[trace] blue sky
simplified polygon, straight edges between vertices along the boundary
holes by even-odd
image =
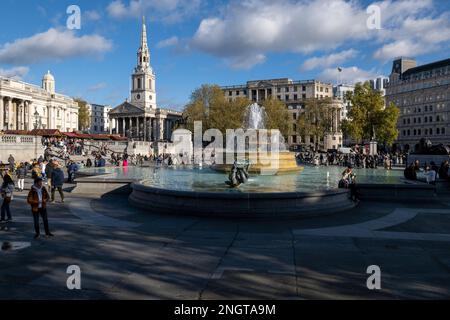
[[[389,74],[393,57],[404,55],[417,58],[419,64],[449,58],[450,34],[450,0],[385,0],[376,2],[360,0],[245,0],[241,1],[197,0],[70,0],[25,1],[2,0],[0,6],[2,14],[0,21],[0,75],[20,78],[28,82],[39,84],[43,74],[50,68],[56,79],[57,91],[73,96],[80,96],[93,103],[117,105],[128,97],[130,75],[136,63],[136,54],[139,44],[142,15],[146,15],[152,66],[157,75],[158,104],[162,107],[181,108],[188,100],[192,90],[204,83],[215,83],[221,85],[241,84],[249,80],[288,77],[296,80],[315,79],[337,82],[337,66],[344,68],[339,78],[348,83]],[[66,26],[68,5],[79,5],[81,14],[81,30],[68,30]],[[369,29],[366,22],[370,15],[366,10],[370,4],[380,9],[381,30]]]

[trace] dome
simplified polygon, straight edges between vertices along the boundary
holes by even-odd
[[[46,81],[55,81],[54,77],[50,72],[49,70],[47,73],[47,74],[44,75],[43,80]]]

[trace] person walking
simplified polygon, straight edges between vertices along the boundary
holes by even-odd
[[[15,166],[15,159],[11,153],[8,158],[9,168],[12,174],[14,172]]]
[[[52,172],[52,181],[51,198],[51,202],[54,203],[55,201],[55,192],[57,188],[61,198],[61,202],[64,203],[63,185],[64,183],[64,173],[60,166],[58,162],[57,162],[55,163],[54,164],[54,168]]]
[[[12,217],[10,209],[10,204],[13,198],[14,188],[14,183],[9,173],[6,173],[3,177],[3,183],[1,186],[0,192],[3,199],[2,205],[1,208],[1,215],[0,222],[2,223],[7,222],[12,220]],[[5,221],[5,219],[6,214],[7,215],[7,219]]]
[[[20,164],[16,172],[17,176],[18,191],[23,192],[24,188],[24,183],[27,172],[27,171],[26,167],[24,163],[20,163]]]
[[[45,172],[47,179],[47,185],[50,190],[52,186],[51,180],[52,180],[53,167],[54,165],[53,160],[50,160],[46,167]]]
[[[43,221],[44,225],[45,232],[47,237],[53,237],[53,235],[50,231],[48,222],[48,218],[46,205],[49,199],[49,195],[46,189],[43,185],[43,181],[40,177],[34,180],[34,184],[31,189],[28,195],[27,200],[28,204],[30,204],[32,211],[34,223],[35,233],[34,239],[40,238],[39,216],[41,216]]]

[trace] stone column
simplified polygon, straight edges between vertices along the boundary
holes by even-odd
[[[9,130],[13,130],[14,128],[14,121],[13,102],[11,97],[8,101],[8,128]]]
[[[153,128],[152,124],[152,120],[151,116],[148,120],[148,141],[152,142],[152,136]]]
[[[24,121],[25,117],[24,106],[24,102],[22,99],[19,103],[18,113],[18,130],[23,130],[24,128]]]
[[[130,117],[128,118],[129,126],[129,134],[131,138],[133,137],[132,126],[132,118]]]
[[[4,130],[4,97],[2,96],[0,96],[0,130]]]
[[[122,117],[122,136],[125,137],[126,135],[126,122],[124,117]]]
[[[147,118],[144,114],[144,119],[143,126],[144,138],[143,136],[144,141],[147,141]]]
[[[139,122],[140,117],[136,117],[136,135],[138,140],[142,139],[141,138],[141,134],[140,134],[141,132],[139,131],[141,131],[139,127],[139,124],[140,120]]]
[[[109,134],[112,134],[113,126],[113,121],[115,121],[111,118],[109,118]]]
[[[159,121],[158,127],[159,131],[158,134],[159,140],[164,140],[164,119],[160,118]]]

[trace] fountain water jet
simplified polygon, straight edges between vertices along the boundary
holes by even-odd
[[[271,144],[267,141],[258,141],[254,142],[250,141],[243,151],[233,149],[235,159],[245,159],[250,162],[249,173],[270,175],[279,174],[293,173],[302,171],[304,168],[297,165],[297,162],[294,153],[287,151],[283,138],[280,133],[276,142],[278,148],[273,152]],[[266,125],[267,115],[264,108],[255,103],[247,107],[243,126],[247,131],[252,130],[259,132],[266,129]],[[223,172],[230,172],[233,166],[232,164],[215,164],[212,169]]]

